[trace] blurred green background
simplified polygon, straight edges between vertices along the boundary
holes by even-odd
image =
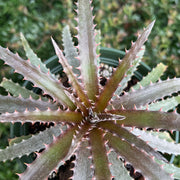
[[[146,52],[143,61],[153,68],[157,63],[162,62],[168,65],[166,76],[172,77],[176,76],[180,76],[180,4],[179,0],[136,0],[132,1],[128,0],[93,0],[94,10],[96,28],[101,30],[102,40],[101,46],[108,47],[112,47],[121,50],[128,49],[130,46],[131,40],[136,41],[137,32],[141,32],[143,28],[147,26],[152,20],[156,19],[156,22],[146,46]],[[17,0],[0,0],[0,46],[9,47],[12,51],[17,52],[23,57],[25,57],[20,40],[20,32],[23,33],[29,42],[33,50],[44,60],[48,59],[55,54],[49,37],[52,36],[61,44],[61,36],[62,28],[68,23],[71,27],[72,32],[75,36],[76,31],[73,27],[77,26],[74,18],[76,14],[74,10],[76,7],[72,0]],[[9,160],[6,164],[0,163],[0,180],[12,179],[18,179],[14,172],[19,172],[15,159],[12,163]],[[0,129],[0,148],[4,148],[8,144],[7,137],[9,138],[9,126],[0,124]],[[4,75],[11,76],[12,70],[6,66],[2,66],[3,62],[0,60],[0,81]],[[21,76],[15,75],[13,81],[19,81],[23,80]],[[180,166],[180,162],[177,157],[175,160],[176,165]],[[0,92],[4,94],[3,89],[0,89]]]

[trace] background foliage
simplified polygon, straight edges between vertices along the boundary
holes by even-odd
[[[120,50],[128,49],[131,41],[136,39],[137,31],[148,25],[152,20],[157,19],[149,40],[146,44],[146,53],[144,56],[144,61],[152,67],[161,61],[169,66],[166,76],[174,77],[180,75],[180,28],[180,4],[179,0],[137,0],[133,1],[127,0],[114,0],[113,2],[110,0],[94,0],[94,14],[96,14],[95,21],[98,29],[101,29],[102,39],[102,46],[116,48]],[[20,31],[24,34],[31,46],[42,60],[46,60],[55,54],[50,40],[50,36],[53,36],[57,41],[61,42],[61,35],[62,29],[67,23],[73,28],[77,23],[73,20],[75,12],[74,10],[75,6],[72,0],[65,0],[61,1],[53,0],[50,1],[46,0],[9,0],[5,1],[0,1],[0,44],[5,47],[8,47],[14,51],[20,52],[20,56],[25,56],[20,42]],[[16,175],[11,176],[19,169],[16,164],[13,171],[9,161],[5,166],[0,162],[0,179],[16,179]],[[7,130],[9,131],[9,127],[5,125],[1,125],[0,130],[1,148],[5,147],[8,143],[6,137],[8,137]],[[0,62],[0,67],[1,75],[11,76],[13,71],[4,65],[2,69],[2,62]],[[16,75],[12,77],[14,81],[22,82],[22,76]],[[178,159],[175,159],[176,164],[180,165]],[[73,34],[76,34],[76,30],[72,28]],[[0,92],[3,93],[2,88]]]

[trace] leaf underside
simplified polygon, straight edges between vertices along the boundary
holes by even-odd
[[[131,180],[133,179],[129,176],[128,172],[124,166],[123,162],[119,159],[117,154],[116,152],[111,150],[110,154],[109,152],[108,155],[108,159],[110,164],[111,164],[110,166],[110,170],[112,175],[115,179],[116,180]]]
[[[28,155],[33,152],[38,151],[46,147],[45,146],[44,144],[50,144],[53,140],[53,135],[56,137],[60,135],[61,131],[60,128],[62,128],[61,125],[57,125],[54,127],[50,127],[52,128],[46,129],[46,130],[35,135],[31,135],[33,136],[26,140],[23,140],[19,143],[18,144],[14,144],[10,146],[5,149],[1,149],[0,152],[0,161],[5,161],[9,159],[12,160],[17,157],[19,158],[23,156],[24,155]],[[21,148],[21,152],[20,150]]]
[[[145,87],[149,85],[151,83],[156,83],[160,78],[162,74],[163,76],[163,74],[167,68],[167,66],[163,65],[165,64],[160,63],[150,72],[149,72],[147,76],[146,76],[139,82],[135,85],[133,87],[134,90],[138,89],[142,86]]]
[[[34,92],[27,89],[16,83],[15,83],[11,80],[9,80],[5,78],[4,77],[2,83],[1,81],[1,86],[3,87],[10,93],[15,97],[21,96],[26,99],[31,97],[36,100],[38,100],[40,98],[47,101],[48,99],[44,97],[42,97],[34,93]]]
[[[174,164],[165,163],[159,160],[155,159],[156,162],[160,165],[162,165],[164,170],[169,173],[173,175],[171,176],[176,179],[180,179],[180,168],[173,165]]]
[[[36,67],[40,66],[41,71],[45,73],[49,73],[48,72],[50,73],[50,71],[49,71],[44,63],[42,63],[41,59],[37,57],[37,56],[30,47],[27,41],[22,33],[20,34],[21,38],[22,44],[26,53],[26,55],[30,61],[32,65],[36,66]],[[55,78],[52,74],[50,75],[53,76]]]
[[[178,92],[180,88],[180,78],[174,78],[176,79],[172,79],[164,81],[163,81],[153,84],[150,85],[126,94],[125,95],[118,98],[112,102],[112,105],[117,109],[121,108],[121,104],[122,105],[127,109],[133,109],[134,105],[135,105],[138,107],[145,105],[150,102],[157,100],[159,97],[160,99],[163,98],[165,96],[170,95],[174,92]]]
[[[73,73],[78,75],[79,77],[81,73],[79,69],[76,68],[80,66],[80,61],[77,59],[78,55],[77,50],[74,46],[70,32],[70,30],[69,26],[65,26],[63,29],[62,37],[64,49],[65,56],[70,66],[72,66],[72,69]]]
[[[8,112],[11,113],[15,111],[23,112],[24,111],[27,109],[27,110],[32,111],[36,110],[36,108],[37,108],[42,111],[44,111],[48,109],[49,108],[53,110],[56,110],[58,108],[56,104],[53,104],[49,102],[45,102],[41,100],[35,100],[31,98],[31,99],[16,98],[11,96],[1,96],[0,94],[0,113],[4,113]]]
[[[91,156],[90,150],[86,148],[90,145],[89,144],[87,140],[83,142],[82,142],[80,146],[76,151],[76,160],[74,170],[73,180],[92,180],[92,178],[94,175],[94,171],[91,169],[92,161],[89,157]]]
[[[154,149],[156,149],[156,151],[160,151],[162,153],[166,153],[170,154],[179,155],[180,153],[180,144],[176,144],[175,142],[169,142],[166,140],[159,137],[155,135],[153,135],[153,131],[151,134],[151,132],[147,132],[143,130],[140,130],[136,128],[131,128],[129,129],[131,133],[137,136],[144,141],[148,143],[148,145],[152,147]]]
[[[160,101],[154,102],[156,103],[151,103],[150,105],[146,105],[139,108],[140,110],[144,110],[148,108],[151,111],[157,111],[162,110],[163,112],[167,112],[169,110],[175,109],[173,108],[176,107],[180,102],[180,96],[175,96],[173,97],[169,97],[171,98],[164,99]]]

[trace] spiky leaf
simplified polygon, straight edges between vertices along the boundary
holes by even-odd
[[[175,130],[180,130],[180,115],[175,113],[170,113],[154,111],[138,110],[115,110],[113,111],[109,111],[109,113],[119,114],[124,116],[127,118],[123,121],[117,121],[117,123],[126,126],[133,126],[143,128],[154,128],[158,129]]]
[[[144,130],[140,130],[136,128],[132,129],[130,129],[131,133],[135,134],[137,136],[144,141],[149,143],[147,144],[150,145],[150,146],[158,151],[162,152],[163,153],[173,154],[176,155],[180,155],[180,144],[176,144],[175,142],[168,142],[167,140],[160,138],[156,135],[156,136],[152,134],[154,133],[143,131]]]
[[[55,41],[52,38],[52,42],[56,53],[58,57],[60,62],[63,66],[66,73],[69,78],[69,79],[77,94],[81,101],[84,102],[85,106],[89,107],[90,105],[90,103],[87,96],[84,92],[81,86],[75,77],[70,67],[67,62],[67,61],[64,56],[62,52],[59,48]]]
[[[98,87],[97,70],[97,66],[96,68],[97,62],[97,57],[96,50],[95,37],[94,30],[93,19],[90,2],[89,0],[79,0],[78,3],[78,36],[79,46],[78,44],[79,50],[79,56],[81,63],[81,69],[83,81],[84,86],[88,96],[91,100],[95,101],[96,97],[97,94],[98,96]]]
[[[143,87],[147,86],[151,83],[153,83],[157,82],[160,78],[161,76],[167,68],[168,67],[161,63],[159,64],[146,76],[139,82],[134,86],[133,85],[133,89],[135,89],[135,90],[140,88],[140,86],[144,86]]]
[[[143,150],[147,153],[151,155],[156,157],[158,159],[166,161],[167,160],[152,148],[144,141],[143,140],[145,139],[142,140],[136,136],[129,132],[125,129],[124,128],[117,125],[112,122],[102,122],[104,123],[99,123],[100,127],[109,131],[114,134],[115,132],[115,134],[123,139],[124,139],[129,143],[134,146],[136,146],[136,148],[141,149],[143,146]]]
[[[140,63],[145,51],[145,47],[144,45],[138,53],[137,56],[133,62],[132,61],[132,66],[130,67],[126,73],[126,75],[119,84],[119,85],[114,94],[117,95],[120,95],[124,89],[126,86],[127,88],[127,84],[128,82],[131,78],[137,67]],[[112,96],[114,97],[111,99],[115,99],[116,96]]]
[[[111,178],[111,174],[109,169],[109,165],[108,158],[107,158],[105,146],[103,142],[103,136],[102,138],[103,133],[102,130],[94,129],[90,132],[90,141],[92,149],[92,153],[94,164],[95,172],[95,176],[97,180],[101,180],[103,179],[110,180]]]
[[[168,180],[172,179],[169,174],[164,171],[152,158],[142,150],[138,150],[135,146],[130,145],[128,142],[120,140],[117,136],[114,136],[109,133],[108,132],[106,136],[105,134],[105,139],[109,139],[108,144],[112,147],[117,151],[118,151],[123,158],[125,158],[126,161],[130,162],[133,166],[134,168],[143,173],[144,177],[148,179],[163,179]],[[144,163],[145,162],[147,163]]]
[[[57,136],[56,137],[60,135],[61,131],[60,129],[61,125],[57,125],[54,127],[52,127],[31,137],[25,140],[25,139],[23,140],[19,143],[14,143],[14,144],[10,146],[5,149],[1,149],[0,152],[0,161],[5,161],[9,159],[15,159],[16,157],[20,158],[24,155],[28,155],[33,152],[38,151],[46,147],[45,146],[44,144],[50,144],[53,140],[53,136]]]
[[[48,176],[49,172],[55,168],[58,164],[59,161],[63,160],[63,159],[67,154],[71,144],[74,132],[74,129],[69,129],[65,134],[61,135],[57,138],[54,140],[53,144],[52,144],[33,162],[20,177],[21,180],[31,180],[44,179]]]
[[[37,110],[33,112],[31,112],[27,111],[18,113],[19,112],[10,113],[6,113],[1,115],[0,118],[0,122],[33,122],[37,121],[42,122],[61,122],[76,123],[80,123],[82,119],[82,114],[78,112],[70,112],[72,111],[67,112],[58,110],[59,111],[50,111],[52,110],[44,111]]]
[[[73,180],[91,180],[94,174],[94,170],[91,169],[92,161],[90,158],[91,154],[90,155],[90,150],[86,148],[90,145],[89,144],[87,140],[83,142],[82,142],[80,146],[76,151],[77,151],[76,154],[76,158],[74,170]]]
[[[167,173],[172,174],[172,177],[176,179],[180,179],[180,168],[173,165],[174,164],[165,163],[159,160],[155,159],[155,160],[158,164],[163,166],[163,168]]]
[[[41,72],[40,69],[36,68],[33,67],[29,62],[24,60],[17,55],[14,54],[7,49],[0,47],[0,58],[4,60],[5,62],[6,63],[15,69],[20,73],[26,78],[31,80],[32,82],[40,87],[47,93],[51,95],[56,99],[57,99],[67,106],[72,110],[76,108],[76,107],[72,101],[66,94],[64,91],[62,86],[55,80],[49,75]]]
[[[177,106],[180,102],[180,96],[176,96],[172,97],[169,98],[165,99],[164,99],[160,101],[154,102],[156,103],[151,103],[150,105],[146,105],[139,108],[140,109],[144,109],[144,110],[148,108],[151,111],[158,111],[160,110],[166,112],[169,110],[170,110]]]
[[[13,113],[11,112],[17,111],[22,112],[26,110],[24,109],[28,109],[30,111],[34,111],[37,107],[40,110],[44,111],[48,109],[49,108],[53,110],[56,110],[58,108],[57,105],[58,104],[53,104],[49,102],[45,102],[41,100],[27,99],[20,98],[16,98],[11,96],[0,96],[0,113],[4,113],[6,112]]]
[[[129,176],[128,172],[124,166],[124,164],[118,157],[117,153],[114,151],[110,151],[112,152],[108,153],[108,159],[111,165],[110,166],[110,170],[112,175],[115,179],[116,180],[131,180],[133,179]]]
[[[79,69],[76,68],[80,66],[80,61],[77,59],[78,55],[77,50],[74,46],[70,32],[70,30],[69,26],[65,26],[63,29],[62,37],[64,48],[64,50],[65,56],[70,66],[71,64],[72,68],[72,71],[79,76],[80,76],[81,73]]]
[[[20,86],[19,84],[15,83],[12,81],[5,78],[4,77],[2,83],[1,81],[1,86],[3,87],[15,97],[18,97],[20,94],[23,98],[27,99],[26,98],[32,97],[32,98],[37,100],[38,98],[39,100],[40,96],[29,90],[24,87]],[[40,98],[44,100],[46,99],[47,101],[47,98],[42,98],[42,97]]]
[[[36,67],[40,66],[40,69],[43,71],[41,72],[47,73],[49,72],[50,73],[48,69],[47,69],[45,64],[43,63],[42,63],[41,59],[37,57],[37,56],[30,47],[27,41],[22,33],[20,34],[22,43],[25,51],[26,53],[26,55],[30,61],[32,65],[36,66]]]
[[[151,31],[155,21],[153,21],[143,32],[138,38],[136,42],[132,45],[131,49],[127,52],[125,56],[119,65],[116,70],[113,74],[111,78],[108,82],[96,103],[96,111],[98,112],[102,112],[106,107],[114,92],[117,88],[119,83],[124,77],[128,69],[129,69],[133,62],[136,58],[137,53],[140,51],[143,45],[146,41]]]
[[[165,96],[170,95],[174,92],[175,92],[179,91],[180,87],[180,78],[176,78],[174,79],[170,79],[165,81],[161,81],[142,88],[126,94],[120,98],[118,98],[112,102],[113,105],[115,109],[121,108],[121,105],[128,109],[132,109],[134,106],[135,104],[138,108],[139,107],[158,99],[158,98],[162,98]]]

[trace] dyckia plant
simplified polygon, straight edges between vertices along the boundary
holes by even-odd
[[[28,164],[25,172],[19,175],[19,179],[30,180],[45,179],[54,170],[73,155],[76,156],[72,179],[77,180],[87,180],[93,178],[99,180],[121,179],[125,180],[131,178],[125,167],[126,164],[131,164],[135,170],[141,173],[145,179],[157,180],[179,178],[179,169],[169,164],[165,158],[158,152],[180,155],[180,145],[174,143],[166,131],[180,130],[180,115],[175,112],[167,112],[179,104],[180,100],[179,96],[171,97],[172,93],[179,91],[180,87],[180,79],[178,78],[161,81],[160,77],[166,68],[163,64],[160,64],[141,81],[127,92],[123,91],[140,62],[145,49],[143,45],[146,41],[154,25],[154,21],[139,35],[136,41],[126,53],[123,59],[119,60],[119,64],[103,87],[100,83],[98,44],[94,27],[91,3],[89,0],[79,0],[77,4],[77,20],[78,24],[77,31],[78,47],[74,48],[68,27],[64,28],[63,34],[64,54],[52,38],[52,42],[56,53],[69,79],[70,87],[68,88],[64,87],[32,51],[29,46],[23,35],[21,37],[28,60],[24,60],[16,54],[13,54],[10,50],[0,47],[0,58],[31,82],[42,89],[44,93],[49,95],[54,100],[48,100],[48,98],[42,98],[38,95],[6,79],[0,84],[12,94],[8,96],[0,96],[0,121],[13,123],[38,122],[53,122],[54,126],[10,146],[5,149],[0,150],[0,160],[4,161],[25,155],[45,149],[41,154],[37,153],[37,158],[32,164]],[[160,133],[159,130],[165,130]]]

